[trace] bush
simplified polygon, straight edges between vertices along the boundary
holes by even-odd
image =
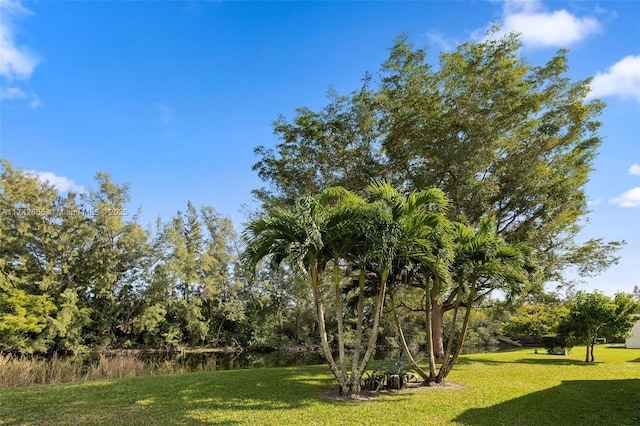
[[[554,334],[548,334],[541,337],[541,345],[546,349],[549,354],[566,354],[569,347],[569,345],[565,337]]]

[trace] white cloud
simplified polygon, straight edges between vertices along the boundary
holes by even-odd
[[[596,198],[598,199],[588,200],[587,204],[589,207],[593,207],[598,205],[602,202],[602,198]]]
[[[640,55],[629,55],[613,65],[604,72],[598,72],[590,84],[591,90],[588,97],[592,98],[608,96],[620,96],[624,98],[631,97],[640,103]]]
[[[24,80],[30,77],[38,63],[38,59],[27,47],[18,45],[15,40],[15,36],[11,18],[32,13],[18,1],[8,0],[0,0],[0,12],[3,18],[0,22],[0,76],[9,81],[20,80]]]
[[[27,97],[27,94],[17,87],[0,87],[0,99],[10,100],[11,99],[18,99]]]
[[[454,50],[457,45],[461,43],[453,39],[447,38],[442,32],[436,31],[430,31],[425,34],[429,41],[431,45],[438,47],[443,51],[450,51]]]
[[[76,192],[80,193],[84,192],[84,188],[82,186],[78,185],[72,180],[66,177],[62,176],[58,176],[52,172],[40,172],[32,170],[28,170],[26,173],[33,176],[37,177],[41,182],[47,183],[55,188],[61,192]]]
[[[634,164],[628,169],[628,173],[632,175],[640,175],[640,165],[638,164]]]
[[[513,31],[521,33],[524,46],[532,48],[559,47],[566,47],[601,31],[601,24],[595,17],[579,17],[564,9],[553,11],[546,11],[540,1],[527,1],[505,0],[503,10],[503,26],[500,35]]]
[[[617,205],[621,207],[628,207],[632,208],[636,207],[640,207],[640,187],[635,187],[625,192],[618,197],[610,200],[611,203]]]
[[[42,102],[41,102],[39,97],[37,94],[33,94],[32,97],[30,104],[29,102],[29,107],[32,109],[36,109],[42,106]]]

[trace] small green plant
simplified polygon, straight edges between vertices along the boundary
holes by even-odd
[[[362,389],[370,391],[380,391],[384,385],[385,375],[374,370],[370,373],[366,373],[366,377],[362,379]]]
[[[403,389],[407,383],[413,382],[417,382],[419,379],[417,375],[405,370],[405,355],[402,350],[395,361],[391,357],[387,357],[386,361],[387,365],[386,369],[382,370],[375,369],[364,378],[362,384],[362,388],[366,390],[376,391],[393,389],[398,390]]]

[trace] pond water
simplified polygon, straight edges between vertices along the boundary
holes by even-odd
[[[163,364],[170,363],[184,371],[209,371],[277,367],[283,367],[325,364],[326,360],[321,351],[279,351],[266,353],[248,352],[233,353],[229,352],[210,352],[161,353],[150,353],[137,355],[140,359],[153,364]],[[384,368],[391,362],[397,361],[399,357],[399,351],[378,349],[375,353],[370,364],[370,368]],[[464,353],[494,352],[500,350],[498,347],[482,347],[478,348],[465,348]],[[425,352],[418,352],[412,355],[419,363],[427,359],[429,355]]]
[[[158,363],[169,362],[173,363],[187,371],[205,371],[228,370],[273,367],[281,367],[322,364],[326,360],[321,352],[309,351],[278,351],[267,353],[245,352],[236,353],[230,352],[196,352],[152,354],[145,354],[140,357],[146,361]]]

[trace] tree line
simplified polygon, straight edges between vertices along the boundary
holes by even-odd
[[[212,207],[195,208],[190,202],[186,210],[165,223],[158,222],[155,230],[143,229],[135,215],[129,215],[128,186],[115,184],[104,172],[96,175],[97,189],[84,194],[69,193],[63,196],[53,187],[30,174],[13,168],[7,160],[2,164],[0,200],[1,204],[0,265],[1,349],[15,351],[75,351],[98,347],[167,346],[215,344],[223,340],[224,323],[242,320],[242,312],[235,297],[241,287],[234,277],[235,237],[231,222],[217,214]]]

